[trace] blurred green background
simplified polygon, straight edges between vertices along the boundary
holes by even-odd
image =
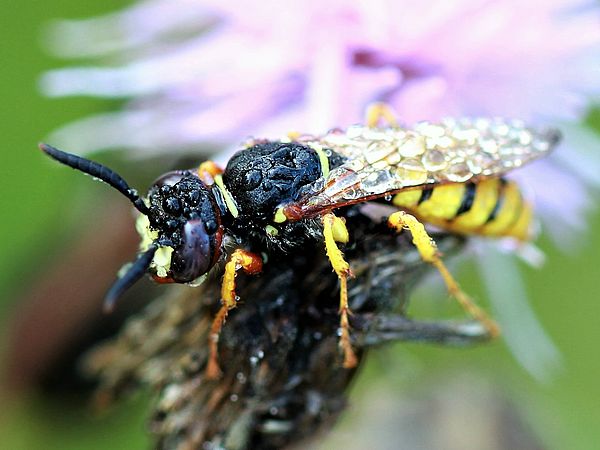
[[[562,253],[545,237],[539,241],[547,256],[547,264],[540,270],[522,267],[533,308],[563,354],[563,366],[546,385],[534,380],[515,360],[501,342],[466,350],[400,344],[374,355],[355,388],[352,410],[340,428],[338,439],[368,423],[372,391],[390,393],[388,400],[402,408],[405,399],[444,387],[449,380],[475,377],[509,398],[549,449],[596,449],[600,440],[600,297],[598,287],[600,274],[600,214],[589,219],[588,235],[575,239],[583,244],[571,254]],[[48,0],[44,2],[13,2],[3,7],[1,32],[2,64],[2,158],[1,233],[5,249],[0,254],[0,291],[2,323],[6,324],[18,296],[56,258],[60,258],[61,247],[76,230],[72,219],[82,191],[95,188],[89,180],[65,170],[59,171],[36,150],[36,143],[61,124],[115,106],[106,102],[87,99],[46,100],[38,92],[36,84],[40,72],[64,63],[53,59],[43,50],[42,29],[53,18],[88,17],[124,6],[126,2],[114,0],[87,3],[74,0]],[[141,397],[128,402],[109,415],[96,417],[68,404],[31,394],[16,402],[4,403],[0,413],[0,449],[39,449],[148,448],[149,442],[143,430],[148,399]],[[486,297],[472,265],[467,264],[460,272],[466,289],[480,299]],[[379,414],[390,412],[383,407]]]

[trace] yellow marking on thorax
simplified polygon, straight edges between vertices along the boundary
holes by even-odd
[[[224,200],[229,211],[235,219],[239,216],[239,212],[236,203],[224,184],[221,174],[217,174],[214,178],[215,183],[223,196]]]
[[[311,143],[311,147],[317,154],[319,159],[321,170],[321,178],[327,178],[330,173],[329,159],[325,151],[321,145],[315,143]],[[284,207],[277,208],[273,217],[273,222],[278,224],[286,222],[287,218],[284,212]]]
[[[282,207],[278,208],[277,207],[273,220],[274,223],[284,223],[287,219],[287,218],[284,213],[284,208]]]
[[[266,233],[271,236],[276,236],[279,234],[279,230],[273,226],[271,225],[267,225],[265,228]]]
[[[313,143],[311,146],[316,152],[319,158],[321,169],[321,174],[323,178],[328,177],[330,170],[329,164],[329,160],[322,146]]]

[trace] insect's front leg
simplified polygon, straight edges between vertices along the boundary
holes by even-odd
[[[498,336],[500,331],[498,325],[479,307],[462,290],[445,265],[442,261],[436,245],[432,238],[428,234],[423,225],[413,216],[403,211],[399,211],[392,214],[388,219],[388,224],[393,228],[399,231],[406,229],[411,232],[413,242],[420,254],[423,260],[433,265],[441,275],[449,292],[457,301],[464,310],[474,318],[483,324],[492,338]]]
[[[349,315],[351,314],[348,302],[347,278],[352,275],[349,264],[345,261],[343,253],[337,246],[337,242],[346,243],[349,239],[348,232],[343,220],[337,217],[332,213],[327,213],[322,217],[323,227],[323,231],[327,255],[334,270],[338,276],[340,283],[340,303],[339,307],[340,319],[340,345],[344,353],[344,357],[343,368],[352,368],[356,366],[358,362],[356,355],[352,347],[350,333]]]
[[[212,185],[216,176],[223,173],[223,169],[214,162],[210,160],[201,163],[198,168],[197,171],[199,178],[208,185]]]
[[[213,321],[209,335],[209,356],[206,369],[206,378],[211,379],[215,379],[219,377],[221,373],[218,362],[218,345],[220,333],[229,311],[236,307],[237,302],[235,277],[237,276],[237,271],[241,269],[246,273],[250,275],[259,274],[262,270],[262,260],[260,256],[242,249],[238,249],[233,252],[225,266],[221,289],[221,307]]]

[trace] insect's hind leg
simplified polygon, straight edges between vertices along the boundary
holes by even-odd
[[[351,313],[348,302],[347,278],[352,275],[349,264],[345,260],[342,251],[337,247],[337,242],[347,243],[349,239],[347,230],[344,221],[331,213],[323,215],[323,231],[327,255],[340,281],[340,303],[339,307],[340,321],[340,345],[344,354],[343,368],[352,368],[356,366],[358,362],[356,355],[352,347],[350,332],[349,316]]]
[[[383,102],[375,102],[368,105],[365,116],[365,122],[368,127],[373,128],[377,127],[381,121],[387,122],[387,125],[394,127],[398,125],[397,119],[393,109],[387,104]]]
[[[423,225],[413,216],[403,211],[399,211],[390,215],[387,223],[398,231],[405,229],[411,231],[413,242],[423,260],[433,265],[441,275],[449,292],[466,312],[482,324],[486,329],[492,338],[498,336],[500,331],[498,325],[479,307],[462,290],[441,259],[436,244],[428,234]]]
[[[240,249],[238,249],[233,252],[225,266],[221,289],[221,307],[213,320],[209,334],[209,356],[205,373],[207,379],[215,379],[219,377],[221,373],[218,362],[218,344],[220,333],[229,311],[237,306],[237,297],[235,291],[235,279],[238,270],[242,269],[246,273],[251,275],[261,272],[262,268],[262,260],[259,255]]]
[[[458,323],[454,321],[414,321],[400,314],[381,313],[362,318],[366,326],[359,330],[362,334],[359,338],[359,343],[363,346],[377,346],[385,343],[401,341],[406,342],[437,343],[437,344],[463,346],[475,344],[489,339],[489,332],[481,322],[468,322]]]

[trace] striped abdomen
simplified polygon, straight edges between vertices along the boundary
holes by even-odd
[[[518,187],[514,182],[500,178],[488,178],[476,182],[434,185],[421,189],[407,190],[395,195],[392,201],[394,205],[412,212],[422,221],[456,233],[465,234],[474,234],[497,237],[509,236],[522,240],[527,240],[530,236],[532,213],[531,205],[525,202]]]

